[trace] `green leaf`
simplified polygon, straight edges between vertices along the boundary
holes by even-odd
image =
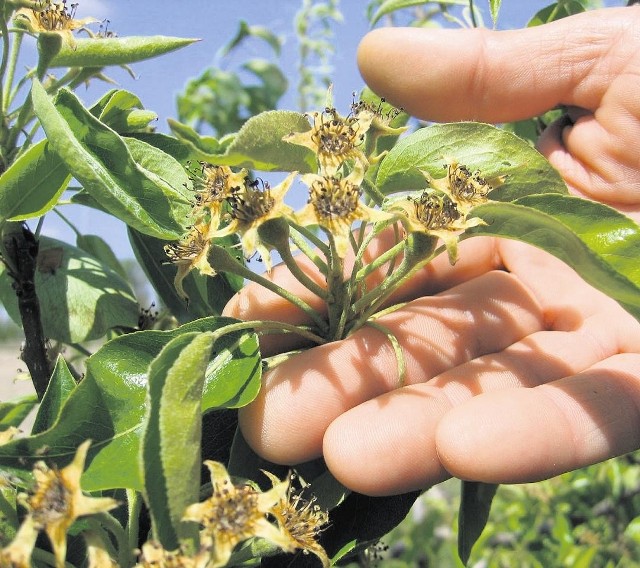
[[[190,210],[187,189],[184,185],[174,185],[160,176],[167,172],[170,157],[163,161],[155,154],[152,161],[154,165],[161,165],[161,172],[152,171],[150,161],[142,165],[137,164],[128,147],[120,136],[95,118],[69,90],[62,89],[58,92],[54,106],[39,82],[33,81],[32,96],[36,113],[42,124],[52,149],[63,161],[72,174],[105,210],[142,232],[162,238],[179,239],[186,231],[186,215]],[[179,167],[170,180],[182,174],[188,182],[184,169]]]
[[[67,167],[52,149],[47,140],[42,140],[31,147],[14,162],[3,174],[0,178],[0,219],[19,221],[40,216],[54,207],[70,180],[71,176]]]
[[[156,57],[189,45],[200,40],[196,39],[161,36],[132,36],[128,37],[76,39],[73,46],[64,44],[56,55],[49,63],[49,67],[102,67],[128,64]]]
[[[578,272],[583,279],[617,301],[636,318],[640,320],[640,265],[637,261],[640,256],[640,227],[626,216],[605,205],[571,196],[548,194],[525,197],[513,203],[490,203],[474,208],[470,214],[481,218],[488,224],[472,228],[464,234],[463,238],[475,235],[490,235],[515,239],[534,245],[558,257]]]
[[[501,5],[502,0],[489,0],[490,6],[490,10],[494,29],[497,25],[498,16]]]
[[[42,320],[45,336],[66,343],[76,343],[100,338],[109,330],[118,326],[133,327],[137,325],[139,308],[127,281],[84,251],[56,239],[40,237],[35,283],[40,303]],[[0,298],[13,321],[20,322],[20,317],[17,300],[7,273],[0,268]]]
[[[420,170],[426,171],[436,179],[446,176],[446,164],[455,160],[473,170],[479,170],[481,175],[488,179],[506,176],[503,182],[488,194],[492,201],[511,201],[528,194],[557,193],[568,193],[565,183],[544,157],[527,142],[504,130],[482,123],[464,122],[458,123],[439,124],[423,128],[400,140],[381,163],[376,180],[379,190],[386,194],[399,191],[414,190],[426,187],[426,180]]]
[[[531,18],[527,24],[527,27],[532,27],[548,23],[576,14],[581,13],[586,11],[586,8],[580,0],[561,0],[559,2],[554,2],[548,6],[540,10]]]
[[[43,432],[51,428],[59,416],[61,409],[66,401],[77,386],[76,382],[68,367],[64,358],[59,354],[45,393],[37,413],[31,433],[33,435]]]
[[[144,418],[149,366],[153,360],[172,339],[185,333],[215,331],[238,320],[213,317],[195,321],[170,331],[147,331],[132,333],[111,340],[87,360],[85,377],[67,399],[54,426],[48,430],[34,436],[14,440],[0,447],[0,461],[5,469],[11,469],[17,472],[30,471],[34,462],[41,458],[37,452],[46,445],[50,461],[64,465],[73,458],[75,448],[89,435],[93,441],[89,453],[88,468],[83,477],[83,488],[89,491],[119,488],[144,489],[139,466],[139,455]],[[225,335],[216,341],[213,356],[207,368],[200,410],[236,407],[246,404],[255,398],[260,387],[261,375],[261,362],[256,335],[247,331]]]
[[[405,8],[407,8],[426,4],[425,0],[384,0],[369,21],[372,27],[383,17],[395,11]],[[468,6],[468,0],[439,0],[437,4],[456,5]]]
[[[245,20],[240,20],[238,30],[230,42],[221,48],[217,55],[221,58],[227,55],[248,37],[256,37],[261,39],[268,43],[276,55],[280,55],[282,41],[267,27],[254,25],[248,25]]]
[[[111,248],[106,241],[99,236],[88,234],[78,234],[76,237],[76,246],[100,261],[104,265],[115,272],[124,279],[128,280],[129,276]]]
[[[4,431],[12,427],[18,428],[30,412],[38,402],[37,395],[28,395],[6,402],[0,402],[0,431]]]
[[[201,159],[216,165],[226,165],[266,171],[298,171],[302,173],[316,172],[317,168],[316,157],[312,151],[304,147],[284,142],[281,138],[292,132],[304,132],[310,130],[310,124],[304,115],[296,112],[276,110],[264,112],[249,119],[242,127],[237,135],[221,153],[204,153],[205,148],[213,142],[198,136],[192,128],[190,133],[182,124],[177,129],[174,121],[169,122],[175,135],[195,150],[201,152]]]
[[[149,390],[140,466],[143,479],[145,497],[151,516],[154,535],[167,550],[177,549],[180,539],[187,537],[197,537],[197,527],[192,523],[182,523],[182,517],[187,506],[199,501],[202,420],[200,411],[202,392],[214,337],[212,333],[190,332],[173,338],[149,365]]]
[[[134,94],[124,90],[118,90],[114,89],[105,94],[102,98],[89,109],[92,115],[96,117],[103,123],[119,133],[130,133],[147,127],[150,121],[157,120],[157,114],[152,111],[145,110],[139,98]]]
[[[177,267],[169,262],[163,248],[166,242],[140,233],[129,228],[129,239],[136,258],[163,304],[167,307],[181,324],[192,320],[213,315],[220,315],[224,307],[234,294],[243,286],[244,280],[240,277],[230,274],[218,274],[213,277],[202,275],[196,270],[189,273],[183,282],[183,286],[190,299],[188,305],[175,289],[174,282]],[[232,249],[239,242],[235,235],[215,242]]]
[[[17,512],[17,492],[16,488],[9,485],[0,484],[0,548],[8,545],[15,536],[19,523]],[[0,468],[0,480],[2,477],[2,471]]]
[[[458,555],[465,565],[468,560],[473,546],[482,532],[488,519],[492,501],[499,485],[484,483],[480,482],[462,481],[462,491],[458,522]]]

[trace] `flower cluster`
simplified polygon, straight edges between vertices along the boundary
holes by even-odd
[[[351,113],[342,117],[334,107],[309,115],[312,122],[308,130],[289,134],[283,138],[288,143],[305,147],[313,151],[317,159],[318,173],[302,175],[300,180],[309,187],[308,204],[297,213],[283,200],[297,177],[297,172],[292,172],[279,184],[274,187],[261,179],[251,180],[246,169],[235,172],[228,166],[200,162],[198,167],[187,166],[194,193],[193,213],[194,221],[190,232],[179,242],[166,245],[165,253],[178,268],[174,283],[181,297],[188,298],[183,286],[184,279],[194,267],[207,276],[215,273],[207,259],[212,239],[218,239],[232,235],[239,235],[245,257],[249,258],[258,251],[268,271],[271,267],[270,246],[260,240],[258,228],[273,219],[284,218],[288,222],[302,227],[317,226],[324,230],[335,245],[334,249],[338,258],[345,258],[349,248],[351,227],[355,221],[375,222],[394,220],[394,215],[369,207],[363,200],[362,183],[370,161],[380,158],[372,153],[365,155],[363,148],[367,134],[373,142],[380,135],[400,134],[405,128],[392,128],[388,125],[397,115],[389,111],[383,112],[381,105],[376,106],[361,101],[352,105]]]
[[[200,524],[200,547],[193,555],[183,550],[167,551],[157,542],[150,541],[143,546],[138,568],[170,567],[199,568],[217,568],[227,565],[235,547],[245,541],[255,537],[263,538],[288,553],[299,549],[315,554],[326,568],[330,564],[324,549],[317,542],[317,537],[322,527],[327,521],[327,514],[298,497],[291,498],[289,480],[282,481],[268,473],[273,485],[269,491],[261,492],[250,485],[233,483],[223,464],[212,461],[205,461],[211,475],[212,495],[205,501],[191,505],[185,511],[184,520]]]
[[[452,264],[457,260],[457,245],[460,231],[482,224],[482,219],[468,216],[472,208],[487,201],[489,192],[494,188],[477,170],[472,172],[466,166],[453,161],[444,165],[447,174],[442,178],[434,178],[427,172],[423,172],[429,186],[417,194],[389,200],[387,205],[390,210],[399,212],[406,230],[425,233],[441,239],[445,244]]]

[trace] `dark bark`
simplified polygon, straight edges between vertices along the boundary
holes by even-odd
[[[40,306],[35,287],[35,276],[37,264],[38,243],[34,235],[25,225],[16,223],[8,223],[3,233],[3,259],[9,275],[13,281],[13,287],[16,294],[25,340],[22,352],[22,358],[30,373],[38,398],[42,399],[47,387],[51,372],[50,363],[47,356],[46,345],[41,318]]]

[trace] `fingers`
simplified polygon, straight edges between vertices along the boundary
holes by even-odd
[[[438,454],[443,465],[453,476],[495,483],[510,483],[539,480],[634,450],[640,445],[640,378],[638,374],[640,354],[619,354],[597,364],[584,372],[532,389],[509,389],[481,395],[451,410],[439,423],[436,434]]]
[[[529,336],[498,353],[489,354],[447,371],[424,384],[413,385],[393,391],[359,405],[334,420],[325,433],[323,448],[325,460],[334,475],[345,485],[357,491],[371,495],[395,494],[431,486],[451,476],[447,466],[458,465],[455,475],[476,460],[475,452],[470,450],[471,441],[463,449],[459,440],[465,433],[452,421],[447,422],[449,430],[442,430],[438,424],[474,397],[482,393],[515,388],[531,388],[584,370],[599,360],[603,351],[589,335],[579,332],[558,332],[542,331]],[[450,459],[444,465],[438,452],[442,444]],[[498,422],[505,410],[492,407]],[[468,473],[469,479],[477,479]]]
[[[386,336],[377,329],[365,327],[346,340],[321,346],[292,358],[280,365],[264,378],[263,388],[257,400],[240,412],[240,423],[247,441],[259,454],[276,463],[298,463],[321,455],[323,439],[327,427],[341,414],[366,401],[398,387],[398,378],[395,354]],[[377,320],[394,334],[402,346],[407,369],[406,383],[422,382],[480,355],[500,350],[542,328],[542,314],[537,302],[516,278],[503,272],[494,271],[462,284],[434,297],[421,298]]]
[[[514,31],[489,31],[484,29],[444,30],[405,28],[386,28],[375,30],[363,38],[359,48],[358,60],[363,78],[376,93],[418,117],[435,121],[476,120],[491,122],[506,122],[535,116],[560,104],[575,105],[592,111],[599,107],[614,78],[619,76],[635,59],[638,43],[634,30],[638,23],[640,10],[621,8],[587,12],[546,25]]]

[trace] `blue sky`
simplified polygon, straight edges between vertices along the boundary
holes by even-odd
[[[250,23],[266,26],[285,39],[281,63],[290,80],[291,91],[283,100],[281,107],[295,110],[295,86],[297,79],[294,69],[299,53],[292,22],[302,0],[236,0],[232,1],[210,0],[187,0],[179,2],[166,0],[78,0],[77,18],[91,16],[110,20],[109,28],[119,36],[136,35],[164,35],[199,38],[199,42],[179,51],[157,59],[132,65],[138,79],[134,79],[118,68],[107,73],[118,82],[120,87],[136,93],[146,107],[158,113],[157,130],[167,133],[166,119],[175,116],[175,98],[189,78],[199,75],[205,68],[216,63],[216,52],[235,34],[240,18]],[[352,91],[361,89],[363,83],[357,69],[355,56],[358,42],[370,28],[365,16],[366,1],[344,0],[340,3],[345,21],[335,26],[335,46],[333,79],[336,107],[348,107]],[[120,257],[131,257],[124,227],[115,220],[87,208],[73,206],[64,208],[65,215],[71,218],[81,232],[98,234],[107,240]],[[499,28],[521,28],[537,10],[548,4],[551,0],[503,0],[499,22]],[[74,235],[55,215],[50,214],[44,222],[43,233],[74,243]],[[265,56],[265,46],[256,40],[234,56],[237,64],[246,58]],[[110,86],[99,83],[87,91],[79,88],[78,95],[88,104],[95,100]],[[488,16],[488,0],[476,0],[476,5]],[[622,5],[622,0],[607,3]],[[233,58],[227,64],[234,64]]]

